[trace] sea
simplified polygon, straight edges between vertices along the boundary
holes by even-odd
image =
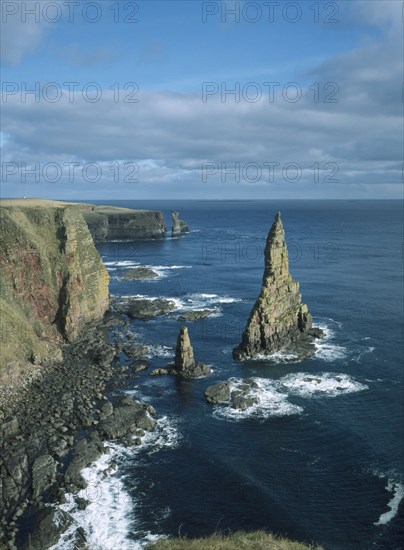
[[[159,414],[156,431],[145,435],[142,446],[127,448],[118,441],[109,444],[110,452],[82,472],[89,485],[79,494],[90,502],[86,510],[79,510],[70,495],[63,506],[84,530],[91,550],[141,550],[148,542],[169,536],[200,537],[219,531],[226,533],[261,529],[304,542],[322,544],[325,550],[396,550],[404,548],[404,510],[403,259],[403,204],[399,201],[103,201],[99,204],[163,211],[170,231],[172,210],[178,210],[191,229],[183,237],[131,242],[108,242],[97,245],[109,273],[111,298],[138,297],[172,299],[177,306],[173,313],[147,321],[132,320],[128,326],[115,329],[122,340],[135,336],[135,342],[148,344],[150,367],[114,391],[152,404]],[[243,362],[234,362],[231,351],[237,345],[262,283],[265,240],[277,211],[281,211],[289,252],[290,272],[299,282],[302,295],[317,325],[325,331],[325,338],[317,343],[315,356],[302,362],[283,352]],[[173,361],[178,331],[186,323],[196,359],[209,365],[214,371],[207,379],[183,380],[169,376],[151,377],[148,372]],[[205,401],[204,390],[219,381],[230,380],[234,388],[246,378],[254,379],[257,404],[240,413],[226,404],[213,406]],[[122,277],[128,267],[149,266],[159,277],[142,281],[126,281]],[[202,309],[210,311],[208,319],[184,323],[177,318],[185,312]],[[71,550],[68,533],[52,549]],[[129,363],[123,354],[122,364]]]

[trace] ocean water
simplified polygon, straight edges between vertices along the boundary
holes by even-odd
[[[196,358],[212,367],[213,373],[209,378],[185,381],[170,377],[150,377],[146,370],[120,390],[152,404],[161,416],[156,433],[147,435],[143,447],[128,449],[114,443],[111,453],[85,472],[91,482],[84,494],[92,503],[85,512],[74,509],[74,503],[67,504],[85,530],[93,549],[141,549],[146,541],[169,535],[205,536],[217,529],[224,531],[264,529],[300,540],[323,544],[326,550],[395,550],[404,547],[403,402],[403,213],[400,201],[263,201],[259,202],[117,201],[118,206],[164,210],[169,229],[171,210],[180,210],[180,217],[188,222],[192,232],[181,238],[129,243],[103,243],[98,247],[111,275],[110,291],[115,297],[140,295],[175,299],[177,309],[172,314],[146,322],[132,321],[129,328],[139,342],[148,343],[151,368],[162,367],[172,360],[180,322],[177,317],[182,312],[201,308],[211,310],[209,319],[187,323]],[[242,363],[232,361],[231,349],[239,343],[241,333],[261,285],[265,239],[277,210],[281,210],[290,256],[290,269],[313,316],[315,325],[325,328],[326,336],[311,359],[299,363],[282,353]],[[244,378],[254,378],[258,385],[253,391],[259,402],[245,412],[236,412],[226,405],[214,407],[204,402],[204,389],[220,380],[231,380],[235,388]],[[126,268],[146,264],[160,274],[156,280],[126,282],[121,278]],[[62,541],[57,548],[69,548]]]

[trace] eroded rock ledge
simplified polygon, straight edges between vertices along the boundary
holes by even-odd
[[[260,354],[269,355],[284,349],[293,353],[297,358],[302,359],[313,354],[315,350],[313,339],[323,336],[320,328],[313,329],[311,315],[306,304],[302,304],[299,283],[293,279],[289,272],[288,253],[283,225],[279,211],[268,234],[265,251],[265,267],[261,292],[251,312],[239,346],[233,350],[233,357],[237,360],[253,358]]]

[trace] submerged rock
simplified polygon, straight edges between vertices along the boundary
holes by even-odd
[[[122,277],[125,280],[141,280],[157,278],[159,274],[151,269],[146,267],[140,266],[140,267],[128,269],[129,270],[125,271]]]
[[[138,298],[140,299],[132,299],[117,308],[120,311],[127,314],[129,317],[146,321],[155,317],[169,313],[176,308],[175,302],[171,300],[159,299],[152,300]]]
[[[233,357],[238,360],[251,358],[260,354],[268,355],[283,349],[292,350],[299,358],[308,357],[314,353],[315,347],[312,341],[312,337],[320,337],[322,333],[321,329],[312,329],[312,319],[307,306],[301,302],[301,295],[299,291],[299,283],[293,279],[289,272],[288,254],[283,226],[279,211],[268,235],[265,250],[265,267],[261,292],[252,310],[242,337],[242,341],[238,347],[233,350]]]
[[[173,237],[178,236],[187,232],[189,232],[189,227],[187,223],[179,219],[179,212],[173,211],[172,214],[172,235]]]
[[[178,320],[183,321],[191,321],[202,320],[207,318],[214,313],[212,310],[193,310],[195,311],[190,311],[182,313],[178,318]]]

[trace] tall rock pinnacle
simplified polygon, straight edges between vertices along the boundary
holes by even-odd
[[[311,355],[315,349],[310,337],[320,337],[322,333],[320,329],[312,329],[312,318],[306,305],[301,303],[301,295],[299,291],[299,283],[292,278],[289,272],[288,252],[280,212],[278,212],[268,235],[265,250],[265,267],[261,292],[252,310],[242,337],[242,341],[238,347],[233,350],[233,357],[240,360],[254,357],[259,354],[268,355],[285,348],[293,349],[299,357]]]
[[[179,218],[179,212],[173,211],[172,214],[172,235],[173,237],[182,235],[183,234],[189,232],[189,227],[187,223]]]
[[[195,361],[193,351],[190,340],[187,327],[182,327],[178,336],[177,341],[176,351],[175,358],[175,368],[178,372],[182,372],[186,371],[195,366]]]

